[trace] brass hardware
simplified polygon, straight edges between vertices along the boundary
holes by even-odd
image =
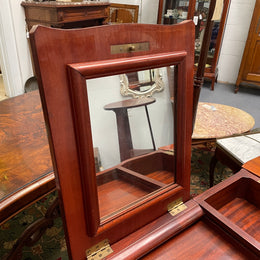
[[[133,45],[129,47],[129,50],[130,52],[135,51],[135,46]]]
[[[127,44],[115,45],[111,45],[111,54],[129,53],[131,52],[148,51],[149,49],[149,42],[143,42],[141,43],[133,43]]]
[[[183,203],[182,198],[180,198],[176,200],[169,204],[167,208],[168,208],[168,212],[173,216],[174,216],[181,212],[187,208],[187,206]]]
[[[110,246],[108,239],[106,239],[86,250],[86,254],[87,260],[99,260],[103,259],[114,251],[112,249]]]

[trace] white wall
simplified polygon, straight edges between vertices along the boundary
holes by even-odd
[[[13,0],[1,0],[0,17],[0,50],[1,54],[0,57],[1,67],[3,71],[3,78],[7,96],[15,96],[24,93],[24,85],[27,79],[33,75],[32,69],[29,49],[26,37],[26,26],[25,22],[24,11],[20,4],[21,4],[21,1]]]
[[[116,121],[116,117],[113,111],[104,110],[104,106],[113,102],[117,102],[125,99],[129,99],[129,97],[122,97],[120,93],[120,83],[119,76],[111,76],[113,77],[108,77],[90,80],[87,81],[87,86],[89,101],[93,146],[98,147],[101,159],[102,166],[106,169],[116,165],[120,162],[118,138]],[[161,92],[153,94],[157,101],[147,106],[149,113],[152,128],[155,141],[156,148],[173,143],[173,119],[172,106],[170,101],[170,97],[167,78],[166,77],[166,69],[161,69],[161,74],[165,83],[165,89]],[[133,145],[134,149],[149,149],[153,148],[144,106],[136,108],[128,109],[129,120]]]
[[[256,0],[231,0],[230,10],[229,12],[224,36],[218,64],[219,71],[218,82],[225,82],[235,84],[236,82],[244,49],[247,38],[253,12]]]

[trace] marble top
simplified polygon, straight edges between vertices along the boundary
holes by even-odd
[[[243,164],[259,156],[260,156],[260,133],[256,133],[254,134],[246,135],[227,138],[217,140],[217,145],[221,147],[229,153],[235,158]]]
[[[241,134],[246,132],[252,129],[255,123],[254,119],[251,115],[244,111],[240,109],[233,107],[225,105],[212,103],[199,102],[198,106],[197,113],[192,139],[203,139],[220,138],[230,136],[236,134]]]

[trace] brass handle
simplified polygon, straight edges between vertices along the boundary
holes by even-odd
[[[136,46],[132,45],[128,48],[129,52],[134,51],[135,51],[135,47]]]

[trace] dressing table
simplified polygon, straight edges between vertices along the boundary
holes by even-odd
[[[170,259],[173,254],[176,259],[206,259],[210,256],[217,258],[259,259],[260,253],[259,236],[259,178],[248,171],[244,170],[192,200],[189,196],[192,123],[193,75],[194,50],[193,43],[195,34],[193,22],[187,21],[181,24],[170,26],[128,24],[76,30],[58,30],[42,27],[34,28],[30,36],[45,118],[48,129],[51,151],[61,206],[69,254],[71,259],[91,259],[95,257],[110,259]],[[174,156],[157,152],[130,159],[96,174],[94,167],[93,144],[90,120],[88,83],[86,80],[146,69],[171,66],[176,66],[177,76],[174,92],[174,118],[175,128]],[[111,54],[111,45],[128,44],[135,43],[149,42],[149,48],[135,53],[132,47],[123,53]],[[104,48],[96,48],[96,40],[106,37],[107,42],[101,41]],[[247,218],[250,224],[240,223],[249,213],[250,208],[254,218]],[[59,48],[53,42],[62,42],[63,52]],[[240,207],[239,214],[234,215],[237,205]],[[88,40],[88,46],[80,44]],[[48,53],[42,52],[46,48],[50,49]],[[167,174],[171,179],[163,178]],[[117,37],[119,30],[122,37]],[[231,216],[226,210],[231,209]]]
[[[65,2],[47,1],[43,2],[29,1],[23,1],[21,4],[25,10],[25,14],[28,32],[32,27],[34,25],[39,24],[50,27],[61,28],[79,28],[84,27],[101,25],[107,23],[109,3],[105,2]]]

